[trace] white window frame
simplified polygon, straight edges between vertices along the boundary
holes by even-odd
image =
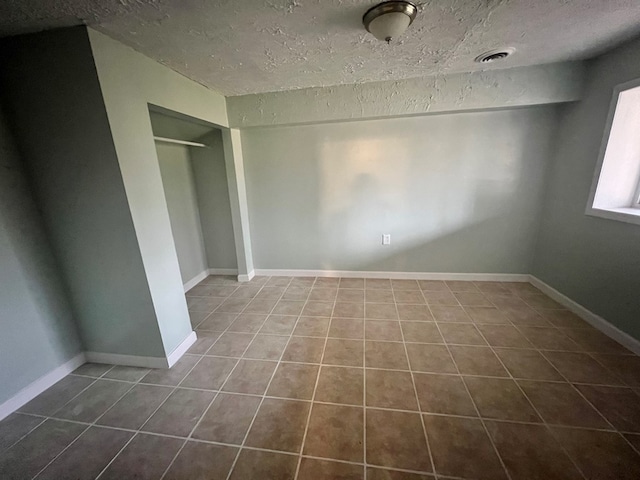
[[[640,78],[616,86],[614,89],[598,159],[586,209],[586,215],[615,220],[640,225],[640,177],[636,180],[636,183],[629,188],[634,189],[631,201],[621,205],[604,206],[593,204],[597,203],[596,194],[597,194],[604,163],[607,158],[607,149],[612,133],[612,129],[621,93],[635,88],[640,87]],[[640,168],[640,155],[637,156],[638,165]],[[640,127],[637,133],[637,138],[640,139]],[[625,190],[629,195],[629,189]],[[640,110],[640,102],[638,107]]]

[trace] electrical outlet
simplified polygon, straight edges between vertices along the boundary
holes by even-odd
[[[382,237],[382,244],[385,245],[390,245],[391,241],[390,236],[390,234],[383,234]]]

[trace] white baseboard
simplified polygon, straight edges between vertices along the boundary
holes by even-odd
[[[482,273],[451,273],[429,272],[405,272],[361,271],[325,270],[297,270],[275,269],[256,269],[254,274],[264,276],[293,276],[332,277],[355,278],[379,278],[402,279],[427,280],[451,280],[474,281],[494,281],[525,282],[529,281],[530,276],[526,274]]]
[[[67,375],[86,362],[84,353],[80,353],[65,363],[39,378],[21,390],[15,395],[0,405],[0,421],[24,405],[59,381]]]
[[[195,331],[192,331],[182,343],[171,352],[167,358],[168,366],[170,369],[197,340],[197,335]]]
[[[251,271],[247,273],[249,274],[242,274],[238,275],[238,281],[241,282],[247,282],[254,278],[256,274],[256,271],[254,270]]]
[[[189,291],[203,280],[209,275],[209,271],[208,270],[204,270],[183,285],[185,293]]]
[[[595,328],[627,348],[638,355],[640,355],[640,341],[624,332],[598,315],[592,312],[536,277],[530,274],[530,282],[545,294],[579,316],[580,317]]]
[[[208,271],[209,275],[237,275],[239,270],[235,269],[223,268],[210,268]]]
[[[168,360],[164,357],[151,357],[128,355],[97,352],[85,352],[86,359],[88,362],[108,364],[127,366],[149,368],[165,369],[168,368]]]

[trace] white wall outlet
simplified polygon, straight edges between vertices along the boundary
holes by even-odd
[[[390,234],[383,234],[382,237],[382,244],[385,245],[390,245],[391,241]]]

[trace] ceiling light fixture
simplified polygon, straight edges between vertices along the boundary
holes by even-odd
[[[367,31],[374,35],[377,39],[386,41],[388,43],[393,39],[403,34],[416,17],[417,13],[417,8],[413,3],[406,1],[386,1],[373,7],[366,12],[363,17],[363,23]]]

